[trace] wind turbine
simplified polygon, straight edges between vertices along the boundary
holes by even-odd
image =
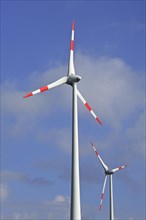
[[[77,88],[77,83],[81,80],[80,76],[75,74],[74,62],[73,58],[74,54],[74,20],[72,23],[72,28],[70,46],[70,54],[68,66],[68,71],[67,76],[65,76],[54,82],[50,84],[40,88],[24,96],[23,98],[26,98],[45,91],[56,87],[63,84],[67,84],[71,86],[73,90],[72,103],[72,165],[71,186],[71,210],[70,219],[73,220],[80,220],[81,218],[80,197],[80,189],[79,168],[79,162],[78,131],[78,115],[77,96],[78,96],[86,107],[90,112],[97,122],[102,125],[101,121],[99,119],[94,112],[90,106],[83,97]]]
[[[110,170],[108,167],[103,161],[95,147],[93,143],[91,141],[91,144],[95,153],[99,160],[105,172],[105,176],[102,192],[100,204],[99,210],[100,209],[101,211],[103,199],[104,197],[104,193],[107,179],[107,175],[109,175],[110,181],[109,180],[110,186],[110,220],[114,220],[114,211],[113,196],[113,185],[112,176],[115,172],[120,170],[128,166],[128,165],[121,166],[117,168]]]

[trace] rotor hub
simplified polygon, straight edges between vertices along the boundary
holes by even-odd
[[[75,83],[79,82],[81,79],[82,78],[78,75],[69,75],[68,77],[67,84],[72,85]]]

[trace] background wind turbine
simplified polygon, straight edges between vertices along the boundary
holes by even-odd
[[[80,197],[80,189],[79,168],[79,159],[78,138],[78,115],[77,96],[78,96],[89,111],[96,120],[96,121],[102,125],[101,121],[99,119],[93,111],[92,109],[83,97],[77,88],[77,83],[81,80],[80,76],[75,74],[74,62],[73,58],[74,52],[74,20],[72,23],[72,29],[70,47],[70,53],[67,76],[65,76],[54,82],[48,85],[42,87],[34,91],[29,93],[22,98],[26,98],[53,88],[63,84],[67,84],[73,87],[73,92],[72,107],[73,105],[72,112],[72,165],[71,186],[71,211],[70,218],[73,220],[80,220],[81,218]]]
[[[114,211],[113,196],[113,187],[112,176],[115,172],[124,168],[128,166],[128,165],[121,166],[117,168],[110,170],[108,167],[103,161],[95,147],[93,143],[91,141],[91,144],[95,153],[99,160],[105,172],[105,176],[102,192],[100,204],[99,210],[100,209],[101,211],[103,199],[104,197],[104,193],[107,179],[107,175],[109,175],[110,181],[109,180],[110,188],[110,220],[114,220]]]

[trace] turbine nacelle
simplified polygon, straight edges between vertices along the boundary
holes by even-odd
[[[104,172],[106,173],[104,174],[108,175],[112,175],[114,172],[112,170],[108,170]]]
[[[79,75],[75,75],[71,74],[67,76],[69,77],[68,78],[66,83],[72,86],[73,84],[78,82],[82,79],[81,78]]]

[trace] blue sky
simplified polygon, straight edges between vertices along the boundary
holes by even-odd
[[[114,187],[115,217],[120,220],[125,219],[132,220],[145,219],[145,147],[144,119],[145,111],[144,103],[145,97],[144,89],[145,85],[145,1],[1,1],[1,204],[2,210],[1,219],[69,219],[70,212],[71,162],[71,88],[65,85],[25,100],[21,98],[27,93],[58,79],[67,74],[67,68],[72,20],[75,20],[75,65],[76,71],[83,79],[77,84],[80,91],[92,107],[103,123],[103,126],[98,125],[79,100],[79,138],[81,195],[82,219],[109,219],[109,194],[107,182],[102,211],[98,211],[104,176],[103,170],[90,145],[91,139],[106,163],[112,168],[122,165],[128,164],[127,168],[113,175]]]

